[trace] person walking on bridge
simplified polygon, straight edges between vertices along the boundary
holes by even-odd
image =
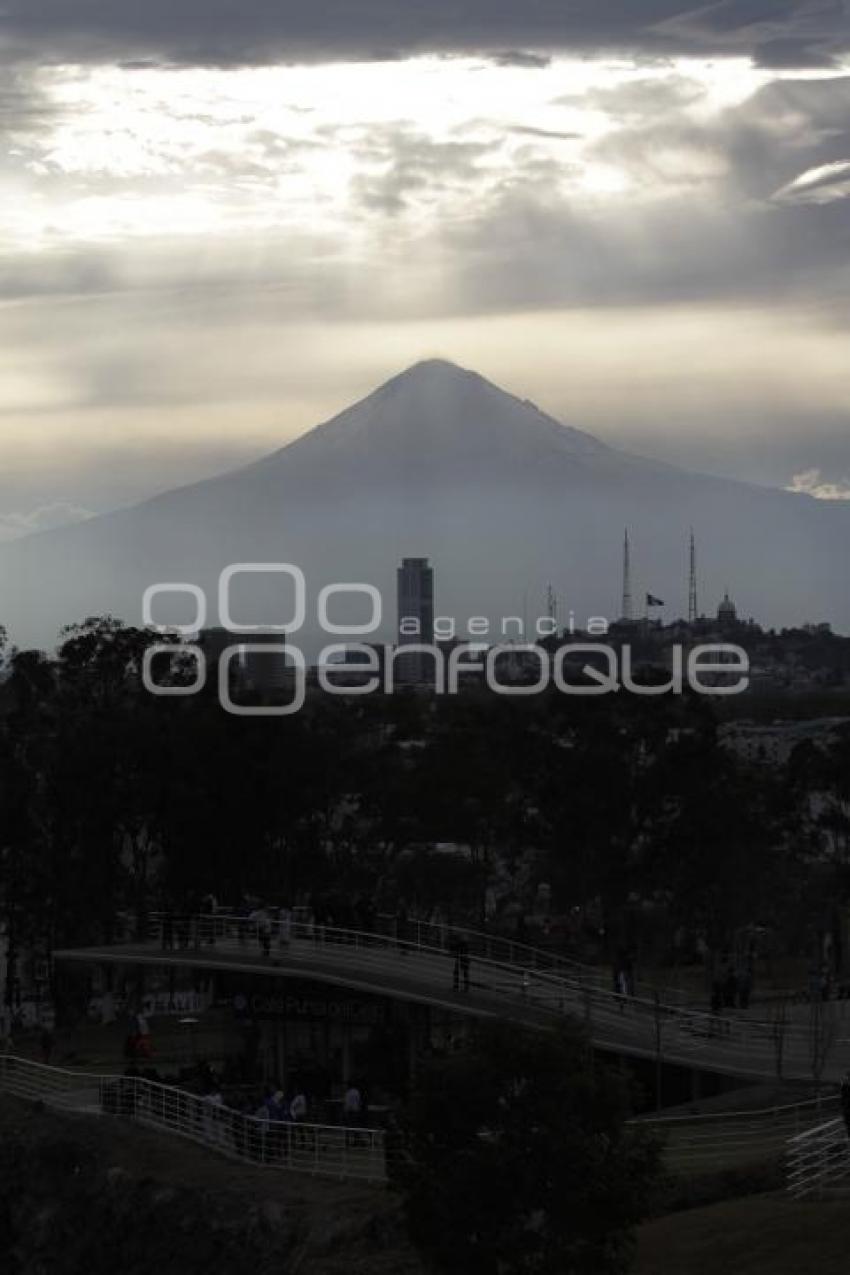
[[[458,991],[462,985],[463,991],[468,993],[470,982],[470,953],[469,944],[464,935],[458,935],[452,939],[450,950],[454,952],[453,981],[453,990]]]
[[[306,1121],[308,1110],[308,1102],[303,1088],[300,1084],[295,1086],[295,1092],[289,1104],[289,1114],[292,1127],[292,1136],[293,1148],[302,1149],[306,1144],[306,1139],[304,1131],[300,1126]]]
[[[840,1098],[843,1117],[848,1135],[850,1138],[850,1070],[844,1076],[840,1088]]]
[[[346,1130],[345,1139],[346,1149],[358,1145],[358,1135],[356,1131],[361,1122],[363,1107],[363,1097],[361,1089],[355,1081],[350,1080],[346,1089],[343,1100],[343,1120]]]
[[[261,952],[264,957],[269,957],[271,945],[271,918],[266,908],[262,906],[251,913],[249,919],[254,923]]]

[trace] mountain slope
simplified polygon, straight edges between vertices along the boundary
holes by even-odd
[[[807,497],[699,475],[623,453],[556,421],[473,373],[433,359],[398,375],[360,402],[258,463],[211,480],[165,493],[138,506],[5,546],[0,554],[0,619],[19,643],[51,644],[60,625],[106,609],[138,623],[143,590],[156,581],[188,581],[202,586],[214,604],[218,572],[232,562],[291,561],[305,570],[312,600],[325,583],[363,579],[380,587],[386,603],[388,637],[393,629],[395,567],[402,556],[429,556],[436,567],[438,610],[457,617],[518,614],[527,593],[529,614],[540,614],[546,582],[552,582],[562,597],[562,614],[574,606],[580,623],[589,614],[617,616],[623,526],[632,528],[637,593],[646,587],[666,598],[673,614],[683,609],[687,528],[694,525],[700,543],[702,597],[708,610],[728,587],[745,612],[771,625],[828,618],[841,627],[850,626],[850,598],[843,566],[850,511]],[[272,605],[276,582],[264,581],[242,603],[258,608]],[[272,612],[256,612],[243,618],[269,621]]]

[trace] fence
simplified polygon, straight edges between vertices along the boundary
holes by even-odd
[[[663,1141],[665,1164],[673,1174],[687,1175],[780,1160],[785,1156],[789,1138],[823,1123],[824,1117],[838,1109],[839,1097],[832,1094],[801,1103],[734,1112],[727,1111],[695,1115],[643,1118],[632,1121],[633,1126],[650,1130]]]
[[[833,1187],[850,1187],[850,1144],[844,1118],[835,1118],[812,1128],[791,1138],[787,1146],[786,1178],[788,1194],[794,1199],[816,1198]]]
[[[383,1130],[268,1120],[236,1111],[203,1097],[139,1077],[96,1075],[67,1071],[10,1055],[0,1055],[0,1091],[69,1111],[98,1112],[128,1118],[141,1125],[183,1137],[229,1157],[256,1166],[345,1179],[379,1182],[386,1181],[385,1135]]]

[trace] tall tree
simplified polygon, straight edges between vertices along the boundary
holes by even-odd
[[[616,1275],[629,1269],[634,1227],[646,1212],[658,1165],[658,1148],[624,1123],[628,1106],[621,1082],[592,1064],[582,1039],[569,1031],[533,1034],[504,1025],[481,1028],[471,1048],[423,1068],[405,1117],[394,1177],[402,1195],[411,1239],[440,1270],[471,1275]]]

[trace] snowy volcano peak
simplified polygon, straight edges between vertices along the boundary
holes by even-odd
[[[327,458],[368,449],[375,463],[393,457],[408,464],[420,463],[427,469],[451,467],[452,462],[477,457],[480,464],[500,459],[508,465],[519,463],[533,451],[576,456],[608,452],[606,446],[587,433],[565,426],[538,409],[534,404],[506,392],[482,376],[439,357],[418,362],[381,385],[374,392],[276,454],[280,457],[324,453]]]

